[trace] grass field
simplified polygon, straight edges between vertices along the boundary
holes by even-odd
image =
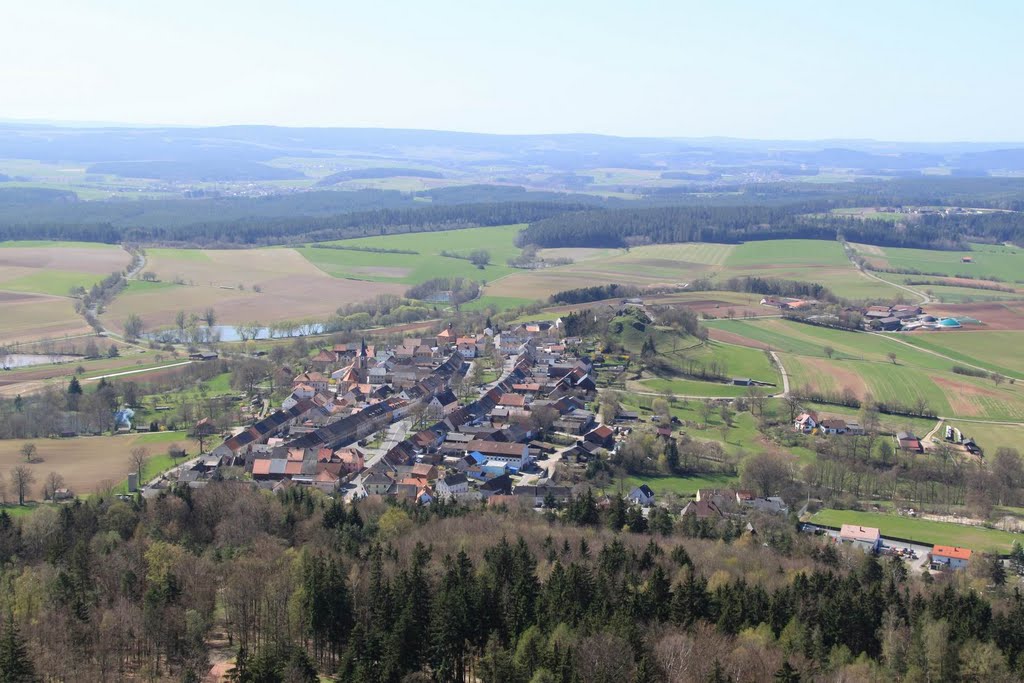
[[[920,334],[904,335],[899,338],[921,348],[932,350],[953,358],[1011,376],[1024,376],[1024,331],[974,330],[960,330],[950,334]]]
[[[995,278],[1011,283],[1024,280],[1024,250],[998,245],[972,244],[970,252],[895,248],[891,247],[882,248],[882,256],[868,255],[871,259],[889,267],[903,269],[913,269],[926,273],[940,273],[947,276],[964,275],[982,279]],[[973,263],[962,263],[961,258],[968,255],[972,258]]]
[[[811,517],[811,522],[839,528],[843,524],[854,524],[878,528],[884,536],[896,537],[928,545],[946,545],[970,548],[976,552],[995,551],[1003,553],[1008,552],[1014,541],[1024,541],[1024,536],[1017,534],[992,529],[878,513],[843,510],[822,510]]]
[[[998,386],[984,378],[968,377],[952,373],[952,361],[900,343],[890,336],[834,330],[777,319],[752,321],[736,320],[710,321],[708,325],[771,347],[779,351],[791,378],[791,387],[799,389],[805,386],[820,390],[837,392],[849,387],[861,398],[870,393],[876,400],[895,401],[911,406],[919,397],[941,415],[1000,420],[1024,420],[1024,392],[1019,385],[1006,383]],[[834,349],[833,359],[826,359],[825,346]],[[896,353],[896,365],[888,360],[889,352]],[[1012,348],[1001,353],[1015,353]]]
[[[324,243],[328,245],[383,249],[415,250],[417,254],[383,253],[322,248],[314,246],[299,248],[299,253],[323,271],[337,278],[355,278],[369,281],[414,284],[435,278],[459,276],[480,281],[491,282],[514,271],[505,262],[521,252],[512,242],[524,225],[504,226],[362,238]],[[443,250],[465,256],[477,249],[487,250],[491,256],[491,264],[480,270],[467,260],[440,256]],[[494,296],[508,296],[500,291],[491,291]]]
[[[28,465],[35,476],[36,482],[31,491],[32,498],[39,499],[43,483],[50,472],[56,472],[62,475],[70,488],[78,495],[91,493],[106,483],[114,484],[125,479],[132,466],[130,462],[130,451],[137,446],[146,446],[152,453],[155,468],[162,465],[157,456],[166,456],[166,445],[176,442],[188,448],[195,449],[194,444],[189,443],[183,432],[80,437],[65,439],[41,439],[31,440],[38,448],[38,460]],[[25,440],[0,440],[0,476],[5,476],[10,469],[25,462],[18,452]]]

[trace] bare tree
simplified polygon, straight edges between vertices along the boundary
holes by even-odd
[[[56,472],[50,472],[43,486],[42,492],[44,500],[54,500],[56,496],[56,491],[65,487],[65,481],[62,475]]]
[[[140,446],[132,449],[130,453],[130,461],[137,474],[139,486],[142,486],[142,473],[143,467],[150,454],[148,448]]]
[[[835,352],[835,349],[832,347],[827,345],[823,347],[824,354],[828,359],[832,359]]]
[[[897,360],[897,356],[895,352],[888,352],[887,354],[887,358],[894,364],[896,364]]]
[[[31,442],[26,442],[20,447],[19,451],[25,460],[27,462],[31,463],[35,458],[38,452],[37,446]]]
[[[714,412],[714,404],[708,399],[706,399],[698,405],[699,413],[703,421],[705,427],[706,427],[711,416]]]
[[[20,465],[12,470],[10,476],[12,490],[17,496],[19,505],[24,505],[26,495],[31,487],[35,482],[35,475],[31,469],[24,465]]]
[[[990,376],[993,383],[997,386],[1001,384],[1005,380],[1004,376],[998,373],[992,373]]]

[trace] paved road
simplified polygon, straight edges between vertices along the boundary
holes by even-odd
[[[390,451],[394,447],[404,440],[412,424],[411,419],[404,419],[390,425],[387,429],[382,445],[378,448],[365,450],[366,456],[364,471],[354,479],[351,486],[343,490],[342,496],[348,500],[364,497],[366,493],[362,485],[362,476]]]
[[[84,382],[90,382],[117,377],[142,373],[152,372],[165,369],[187,365],[194,361],[188,360],[185,361],[154,367],[120,372],[87,378],[82,380]]]

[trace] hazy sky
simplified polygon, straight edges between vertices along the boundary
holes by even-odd
[[[1024,2],[991,0],[976,3],[896,0],[840,2],[730,1],[470,0],[296,0],[282,1],[186,0],[3,0],[0,28],[0,118],[168,124],[262,123],[279,125],[408,127],[509,133],[586,132],[631,135],[791,138],[860,137],[893,140],[1024,140],[1024,51],[1019,38],[1024,19]]]

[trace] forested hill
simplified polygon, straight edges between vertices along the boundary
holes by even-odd
[[[1007,586],[984,587],[995,561],[989,557],[966,577],[913,578],[900,558],[878,558],[800,534],[785,519],[757,518],[757,536],[732,519],[717,525],[655,507],[649,517],[617,497],[603,510],[590,490],[579,495],[562,512],[466,507],[440,502],[420,508],[369,500],[351,506],[298,487],[273,494],[236,482],[213,482],[198,490],[183,486],[152,499],[124,501],[100,494],[85,502],[41,508],[17,520],[0,511],[0,556],[5,582],[0,619],[0,681],[58,680],[202,680],[224,650],[210,651],[214,640],[231,642],[226,656],[234,658],[233,682],[317,682],[322,675],[343,683],[439,682],[527,683],[814,680],[1016,681],[1024,659],[1024,600]]]
[[[785,207],[747,206],[733,207],[661,207],[566,213],[533,223],[518,236],[519,242],[547,248],[562,247],[622,247],[639,244],[701,241],[731,243],[744,241],[799,238],[810,239],[835,239],[840,236],[850,241],[885,246],[949,249],[963,249],[969,239],[1024,244],[1024,214],[1011,213],[953,216],[925,216],[921,220],[897,227],[890,221],[861,219],[813,213],[814,205],[798,204]]]
[[[969,240],[1024,244],[1024,184],[1014,179],[960,179],[924,182],[854,183],[820,188],[798,183],[743,186],[718,193],[687,191],[657,192],[634,199],[607,198],[588,194],[539,191],[504,185],[468,185],[405,193],[391,190],[313,191],[264,196],[82,201],[73,192],[17,187],[0,187],[0,240],[37,239],[154,243],[200,246],[267,245],[480,226],[529,223],[519,242],[544,247],[620,247],[632,244],[698,241],[719,242],[792,238],[835,239],[839,234],[852,241],[887,246],[963,249]],[[987,213],[926,214],[895,223],[830,214],[832,208],[887,205],[935,205],[960,199],[963,205],[1001,210]]]

